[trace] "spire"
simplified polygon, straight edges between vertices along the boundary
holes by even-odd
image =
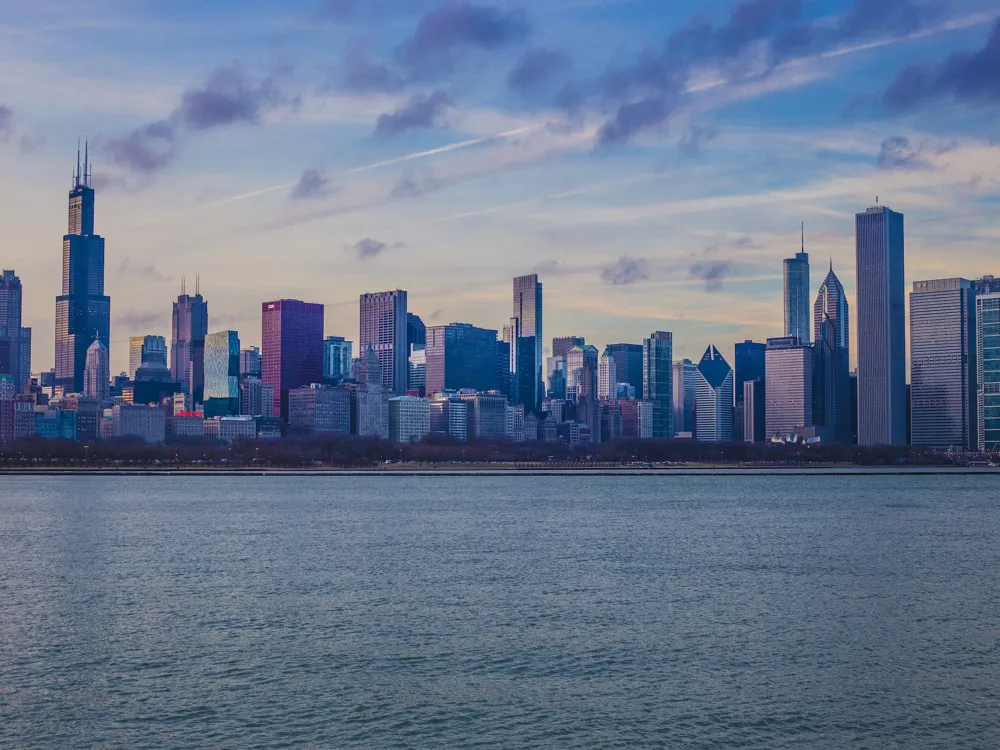
[[[829,270],[832,275],[833,272],[832,259],[832,255],[830,258]]]
[[[186,279],[185,275],[182,275],[181,284],[181,296],[187,295],[186,294]]]
[[[77,160],[75,173],[74,174],[74,189],[80,186],[81,182],[81,162],[80,139],[78,138]]]
[[[200,296],[200,275],[196,275],[196,283],[195,294],[196,296]]]
[[[802,221],[801,224],[801,252],[804,253],[804,221]]]
[[[82,179],[84,186],[89,186],[89,136],[85,139],[84,154],[84,166]]]

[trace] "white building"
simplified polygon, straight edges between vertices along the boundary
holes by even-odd
[[[813,426],[813,350],[811,345],[801,343],[794,337],[768,339],[765,354],[765,429],[767,438],[780,434],[789,434],[801,432],[803,427]]]
[[[418,442],[428,435],[430,431],[430,404],[427,399],[413,396],[400,396],[389,399],[389,436],[392,441],[398,443],[405,443]]]
[[[252,416],[225,416],[218,419],[218,438],[227,443],[231,443],[237,439],[255,439],[257,435],[256,422]]]
[[[606,350],[600,357],[598,368],[598,399],[603,400],[617,397],[616,393],[618,382],[616,363],[614,357]]]
[[[84,373],[84,396],[96,399],[101,404],[107,403],[109,399],[110,379],[108,349],[99,340],[95,340],[87,350]]]
[[[728,363],[714,346],[709,346],[702,358],[697,369],[696,402],[696,427],[695,436],[699,441],[718,442],[732,441],[733,437],[734,385],[734,374]]]

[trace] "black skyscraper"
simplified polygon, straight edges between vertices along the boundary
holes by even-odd
[[[55,358],[55,385],[67,393],[77,393],[83,390],[83,376],[87,350],[96,339],[110,349],[110,298],[104,294],[105,247],[103,238],[94,233],[95,194],[90,185],[89,155],[85,155],[81,169],[79,150],[78,159],[69,200],[68,232],[63,239],[62,278],[61,292],[56,301]]]

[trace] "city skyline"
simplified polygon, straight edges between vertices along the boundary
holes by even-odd
[[[394,11],[387,25],[363,12],[350,18],[322,12],[327,2],[244,3],[226,41],[181,61],[172,54],[178,41],[208,30],[210,18],[231,18],[236,6],[224,1],[184,18],[161,19],[162,8],[101,1],[85,20],[103,42],[83,48],[70,77],[60,54],[78,33],[59,3],[36,8],[3,1],[9,43],[0,65],[11,83],[0,102],[0,210],[11,233],[4,266],[16,269],[27,290],[23,324],[32,328],[35,370],[51,367],[56,227],[72,142],[90,132],[103,235],[108,237],[106,280],[112,306],[112,372],[124,371],[130,335],[169,335],[169,308],[182,273],[199,275],[217,316],[212,330],[236,329],[247,343],[260,342],[258,302],[280,296],[325,303],[327,331],[357,341],[353,301],[363,292],[404,287],[427,325],[461,321],[498,329],[509,316],[509,279],[538,271],[546,286],[546,335],[581,332],[596,345],[639,340],[653,330],[673,331],[677,357],[697,358],[710,340],[730,359],[732,342],[781,334],[781,260],[797,247],[800,220],[809,223],[809,251],[818,269],[832,258],[856,315],[851,214],[877,197],[908,214],[907,281],[988,273],[1000,155],[991,142],[988,89],[928,87],[895,100],[897,76],[912,64],[938,71],[950,54],[983,50],[996,32],[995,6],[962,0],[938,14],[882,17],[879,24],[854,24],[849,1],[804,8],[741,37],[734,2],[706,7],[713,39],[740,39],[709,59],[692,50],[679,104],[634,130],[613,127],[642,94],[627,88],[603,110],[589,94],[610,70],[627,78],[643,49],[656,50],[691,21],[688,11],[650,2],[521,6],[515,3],[471,3],[513,23],[499,47],[484,49],[459,37],[441,51],[448,59],[414,77],[403,54],[440,2],[413,2]],[[765,52],[779,53],[782,32],[799,27],[840,31],[772,67]],[[570,83],[583,93],[575,121],[554,100]],[[360,71],[382,70],[392,90],[360,90]],[[217,93],[249,104],[222,112],[198,108]],[[550,88],[526,89],[531,71],[555,70]],[[406,129],[406,116],[430,113],[425,126]],[[376,39],[363,56],[354,42],[370,34]],[[753,71],[745,80],[725,75],[733,69]]]

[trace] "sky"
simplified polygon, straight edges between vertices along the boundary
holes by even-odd
[[[832,262],[854,308],[854,214],[878,202],[906,214],[906,281],[1000,273],[1000,10],[994,0],[761,0],[666,3],[661,0],[284,0],[92,0],[0,1],[0,266],[16,270],[24,286],[24,324],[33,327],[33,371],[53,366],[54,303],[61,279],[61,239],[78,137],[89,138],[97,200],[97,231],[106,238],[106,291],[112,298],[112,370],[126,370],[128,336],[170,333],[171,306],[186,275],[189,292],[197,276],[209,306],[209,331],[238,329],[243,346],[260,344],[260,302],[287,297],[326,304],[326,334],[358,339],[358,294],[400,288],[408,290],[410,308],[429,325],[463,321],[499,330],[511,315],[511,277],[537,271],[545,287],[545,336],[584,335],[589,343],[638,342],[656,329],[674,332],[674,356],[697,360],[710,343],[731,360],[734,342],[782,335],[782,259],[798,252],[803,221],[814,295]]]

